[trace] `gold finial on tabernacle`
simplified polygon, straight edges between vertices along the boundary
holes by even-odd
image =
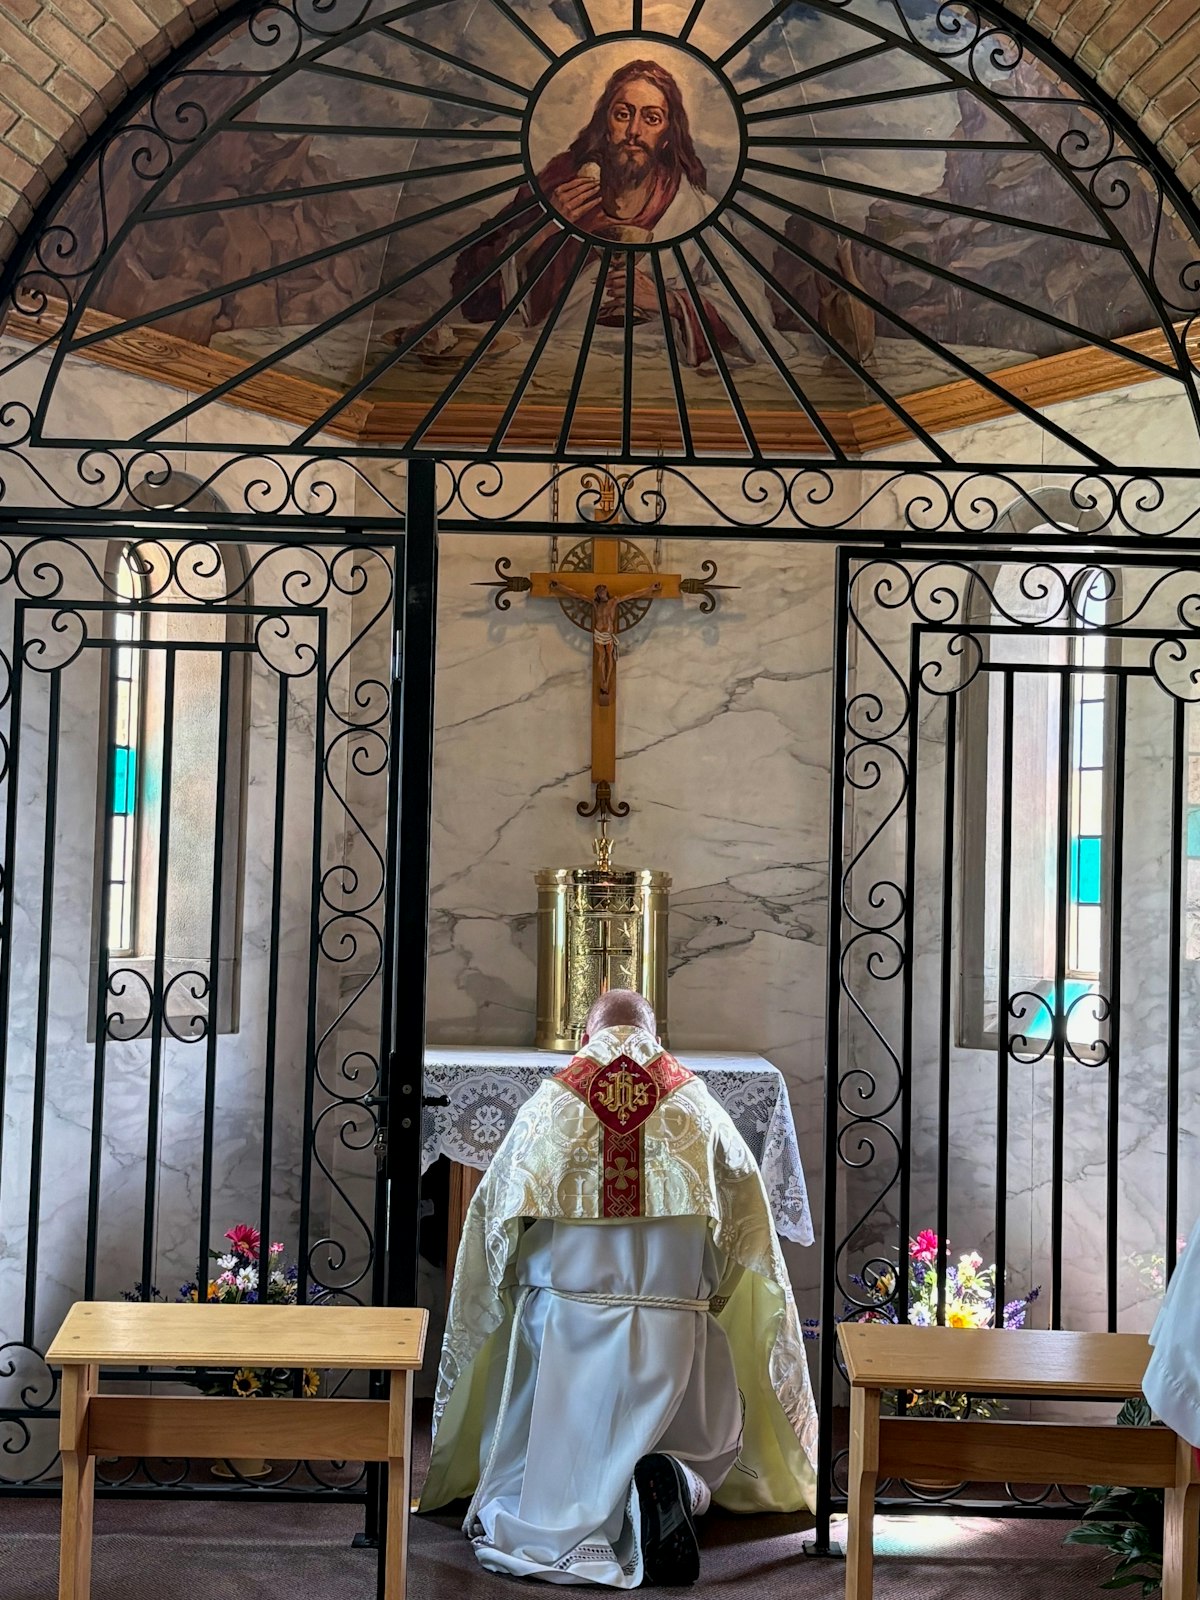
[[[607,830],[607,815],[602,812],[600,822],[600,832],[593,841],[593,849],[598,870],[605,872],[611,870],[611,860],[614,841],[609,836]]]

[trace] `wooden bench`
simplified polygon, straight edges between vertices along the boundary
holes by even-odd
[[[944,1421],[880,1416],[883,1391],[925,1389],[1007,1397],[1122,1401],[1139,1393],[1150,1350],[1146,1336],[1058,1331],[966,1330],[847,1322],[838,1331],[851,1391],[846,1600],[871,1600],[873,1576],[873,1522],[876,1486],[881,1477],[957,1482],[1100,1484],[1163,1488],[1166,1493],[1162,1600],[1196,1600],[1200,1513],[1200,1479],[1193,1450],[1168,1429],[1009,1421]]]
[[[186,1456],[212,1459],[272,1456],[288,1460],[358,1460],[387,1463],[387,1519],[382,1592],[386,1600],[404,1600],[409,1508],[412,1372],[421,1365],[428,1315],[423,1309],[82,1302],[73,1306],[47,1353],[48,1362],[62,1366],[60,1435],[63,1478],[59,1600],[87,1600],[90,1589],[95,1456]],[[391,1374],[388,1400],[107,1396],[97,1393],[100,1366],[383,1370]]]

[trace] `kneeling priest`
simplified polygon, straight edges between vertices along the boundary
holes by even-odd
[[[711,1502],[741,1512],[792,1511],[813,1505],[816,1419],[799,1322],[758,1166],[727,1114],[698,1079],[661,1048],[649,1003],[631,991],[610,991],[592,1008],[581,1052],[523,1105],[471,1201],[455,1271],[435,1403],[433,1452],[421,1510],[471,1496],[464,1527],[484,1568],[509,1575],[618,1588],[694,1582],[700,1567],[694,1520]]]

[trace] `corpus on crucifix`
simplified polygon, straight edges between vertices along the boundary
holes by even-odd
[[[630,539],[599,535],[576,544],[548,569],[525,576],[510,575],[511,562],[503,556],[495,563],[498,582],[481,586],[496,587],[495,604],[507,611],[513,594],[526,593],[533,599],[558,600],[569,620],[592,637],[592,780],[596,797],[577,806],[581,816],[627,816],[629,804],[613,799],[616,760],[617,666],[619,636],[637,625],[655,603],[682,599],[684,595],[700,596],[700,612],[710,614],[717,606],[716,589],[733,587],[713,584],[717,570],[715,562],[703,561],[701,578],[656,571],[642,551]]]
[[[593,611],[592,632],[598,704],[604,706],[610,705],[615,682],[617,651],[617,610],[622,603],[661,595],[663,591],[662,581],[628,592],[619,598],[611,593],[606,584],[596,584],[591,601]],[[546,587],[552,595],[574,595],[577,591],[552,578]]]

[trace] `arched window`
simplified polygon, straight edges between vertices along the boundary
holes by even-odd
[[[113,618],[113,631],[118,643],[113,653],[108,759],[111,770],[111,804],[109,812],[108,943],[111,954],[127,955],[134,951],[142,744],[142,663],[140,646],[143,638],[144,614],[139,607],[145,596],[145,567],[133,548],[126,544],[117,560],[115,578],[119,606]]]
[[[138,502],[180,508],[189,525],[171,538],[161,526],[128,532],[109,546],[104,583],[111,608],[98,711],[107,758],[99,777],[94,982],[105,989],[109,1032],[120,1038],[144,1037],[159,1006],[164,1024],[175,1038],[204,1038],[214,993],[217,1031],[237,1031],[241,948],[243,835],[245,825],[250,677],[247,652],[251,582],[243,547],[210,538],[202,516],[225,508],[213,493],[178,472],[158,490],[143,485]],[[213,904],[220,904],[220,929],[212,930]],[[214,894],[213,874],[220,859],[222,882]],[[211,972],[213,949],[218,950],[219,972]],[[213,817],[221,817],[219,852]]]
[[[980,567],[968,595],[968,620],[976,629],[983,668],[964,692],[961,868],[968,891],[962,899],[960,1045],[991,1050],[998,1044],[1001,1005],[1009,1004],[1008,1035],[1036,1056],[1059,1025],[1072,1049],[1083,1058],[1103,1054],[1102,1002],[1088,999],[1104,993],[1110,907],[1112,766],[1110,714],[1112,644],[1105,629],[1119,603],[1111,570],[1052,552],[1069,508],[1047,508],[1055,523],[1038,524],[1035,509],[1024,504],[1009,515],[1031,519],[1021,532],[1044,531],[1048,553],[998,559]],[[1018,821],[1019,843],[1006,867],[1001,859],[1001,819],[1005,803]]]

